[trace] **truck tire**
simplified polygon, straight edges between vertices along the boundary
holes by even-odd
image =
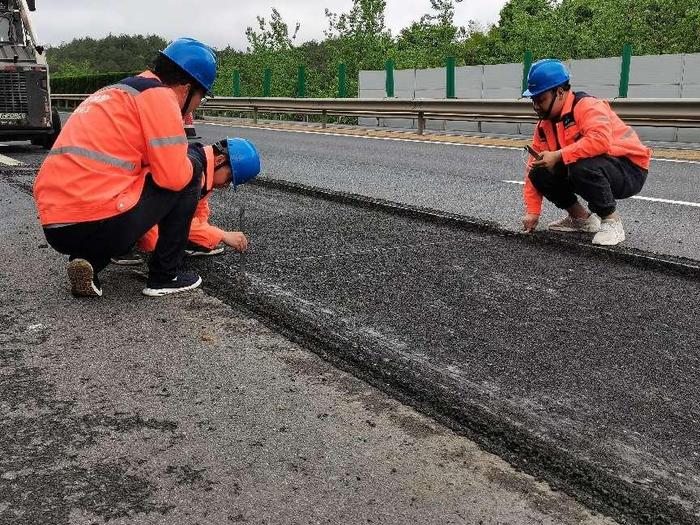
[[[52,147],[62,128],[60,116],[57,109],[53,107],[52,112],[52,129],[51,133],[34,137],[31,141],[32,144],[41,146],[45,149],[49,149]]]

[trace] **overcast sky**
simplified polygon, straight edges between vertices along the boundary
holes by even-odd
[[[102,37],[108,34],[156,34],[168,39],[184,36],[193,36],[221,49],[229,45],[238,49],[246,48],[245,28],[249,26],[257,27],[256,16],[261,15],[268,18],[272,7],[276,7],[292,30],[297,21],[302,23],[297,42],[323,38],[323,30],[327,28],[324,7],[338,13],[347,12],[352,7],[352,0],[208,0],[36,0],[37,8],[32,17],[39,42],[55,45],[83,36]],[[394,36],[401,29],[431,10],[429,0],[387,0],[386,23]],[[456,25],[466,25],[471,18],[485,25],[497,22],[499,11],[508,0],[465,0],[456,6]]]

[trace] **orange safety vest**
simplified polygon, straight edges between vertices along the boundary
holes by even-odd
[[[563,163],[566,165],[574,163],[581,159],[604,155],[627,158],[642,169],[648,170],[652,154],[652,150],[643,145],[635,131],[623,122],[612,109],[607,101],[601,100],[581,92],[568,92],[559,120],[554,123],[548,120],[540,121],[535,129],[532,148],[539,152],[561,150]],[[528,175],[534,159],[530,158],[525,174],[524,201],[528,213],[540,214],[542,207],[542,196],[533,185]]]
[[[222,242],[224,231],[210,224],[209,225],[210,209],[208,200],[213,188],[213,177],[215,164],[213,146],[206,146],[204,149],[206,155],[207,165],[205,176],[202,181],[202,187],[205,191],[205,196],[200,199],[191,223],[188,239],[194,243],[205,248],[212,249]],[[158,227],[156,225],[147,232],[138,242],[139,249],[145,252],[152,252],[155,248],[158,238]]]
[[[187,156],[187,143],[180,108],[174,91],[166,86],[152,73],[148,71],[97,91],[80,104],[70,117],[41,167],[34,185],[34,194],[42,225],[77,223],[104,219],[126,212],[137,203],[142,192],[146,176],[150,173],[155,184],[168,190],[180,191],[192,180],[193,166]]]

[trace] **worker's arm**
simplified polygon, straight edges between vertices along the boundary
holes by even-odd
[[[528,161],[525,171],[525,183],[523,191],[524,204],[526,213],[523,219],[523,230],[529,232],[536,228],[541,213],[543,197],[531,182],[529,174],[536,159],[532,156],[528,156]],[[546,144],[541,141],[538,129],[536,127],[533,137],[532,148],[538,153],[547,150]]]
[[[207,248],[212,249],[222,242],[225,232],[221,229],[214,226],[209,223],[210,210],[208,201],[208,197],[203,197],[199,202],[192,220],[189,235],[189,240],[196,244]]]
[[[209,223],[210,213],[210,209],[207,196],[200,200],[194,216],[192,220],[189,236],[189,240],[194,243],[207,248],[212,249],[222,242],[239,252],[246,251],[248,242],[243,232],[231,231],[225,231]]]
[[[163,188],[174,191],[182,190],[193,178],[193,163],[188,157],[188,144],[182,121],[181,112],[174,94],[170,89],[162,87],[146,90],[135,99],[144,138],[146,150],[146,163],[156,185]]]

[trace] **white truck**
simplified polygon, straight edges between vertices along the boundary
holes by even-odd
[[[44,48],[38,44],[28,12],[36,10],[35,0],[0,0],[0,141],[31,140],[32,144],[40,145],[47,149],[52,146],[61,128],[61,122],[57,110],[51,106],[48,66]]]

